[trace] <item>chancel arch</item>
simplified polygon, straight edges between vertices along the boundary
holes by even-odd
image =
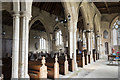
[[[43,24],[38,20],[34,22],[31,27],[29,35],[30,36],[29,39],[29,52],[31,52],[32,51],[33,52],[35,51],[39,52],[43,51],[44,52],[48,52],[48,38],[46,30]],[[43,43],[43,44],[42,45],[42,43]]]

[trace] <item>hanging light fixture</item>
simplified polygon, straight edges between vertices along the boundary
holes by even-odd
[[[64,23],[66,23],[71,20],[71,17],[69,12],[66,20],[65,18],[63,19],[59,19],[57,16],[55,19],[56,22],[59,22],[63,24]]]
[[[36,39],[40,39],[40,36],[35,36],[32,38]]]

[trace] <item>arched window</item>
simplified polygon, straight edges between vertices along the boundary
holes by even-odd
[[[56,34],[56,45],[62,45],[62,32],[60,31],[59,30]]]
[[[117,23],[118,23],[118,19],[117,19],[114,24],[112,28],[112,34],[113,40],[112,38],[113,42],[113,46],[120,45],[120,29]]]
[[[108,31],[106,29],[103,33],[103,38],[107,39],[108,37]]]
[[[44,38],[40,38],[40,48],[41,50],[45,50],[46,48],[46,40]]]

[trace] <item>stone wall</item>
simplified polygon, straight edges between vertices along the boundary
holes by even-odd
[[[40,42],[39,38],[36,39],[33,37],[37,36],[44,37],[42,38],[46,39],[46,49],[42,51],[46,51],[48,52],[48,41],[47,34],[44,32],[42,32],[34,30],[30,30],[29,39],[29,51],[33,51],[31,52],[35,51],[39,51],[39,52],[43,50],[40,49]],[[38,49],[35,48],[35,46],[37,43]]]
[[[102,36],[101,41],[101,49],[103,56],[105,53],[105,42],[108,42],[109,50],[109,54],[112,53],[111,48],[112,50],[112,45],[111,41],[113,36],[111,36],[111,32],[112,28],[111,30],[111,24],[114,19],[118,14],[117,13],[115,14],[102,14],[101,21],[101,38]],[[103,33],[106,29],[108,32],[108,39],[104,39],[103,37]]]

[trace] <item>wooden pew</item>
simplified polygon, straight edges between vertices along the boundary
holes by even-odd
[[[77,54],[77,63],[79,67],[84,67],[85,63],[85,61],[84,52],[81,54]]]
[[[45,65],[47,66],[47,70],[48,74],[47,73],[48,78],[59,78],[59,65],[57,61],[57,57],[56,56],[55,60],[46,59],[46,64]],[[39,60],[37,61],[29,61],[29,66],[32,65],[41,65],[41,61]]]
[[[65,55],[65,59],[61,59],[60,56],[58,62],[59,62],[59,66],[60,70],[59,70],[61,74],[65,74],[64,75],[68,74],[68,66],[67,55]]]
[[[85,61],[85,65],[87,65],[89,61],[88,57],[87,50],[83,50]]]
[[[96,51],[97,50],[93,49],[93,57],[94,63],[96,60]]]
[[[45,66],[45,57],[43,57],[42,62],[43,63],[39,65],[37,64],[36,64],[32,65],[34,64],[29,64],[29,72],[30,78],[38,78],[36,79],[43,78],[47,78],[47,66]]]
[[[88,58],[88,63],[91,63],[91,58],[90,60],[91,55],[89,53]]]
[[[72,55],[72,59],[70,58],[68,58],[69,70],[69,71],[73,71],[71,72],[75,71],[75,65],[74,56],[74,52]]]
[[[59,65],[57,55],[55,56],[55,60],[51,59],[47,59],[47,64],[46,64],[48,68],[48,77],[51,78],[59,78]]]
[[[2,73],[4,76],[4,80],[6,80],[11,79],[12,67],[12,58],[8,57],[9,58],[2,58],[2,65],[3,63],[2,68]]]
[[[83,67],[82,62],[82,56],[83,58],[82,54],[77,54],[77,59],[76,57],[77,61],[78,67]]]

